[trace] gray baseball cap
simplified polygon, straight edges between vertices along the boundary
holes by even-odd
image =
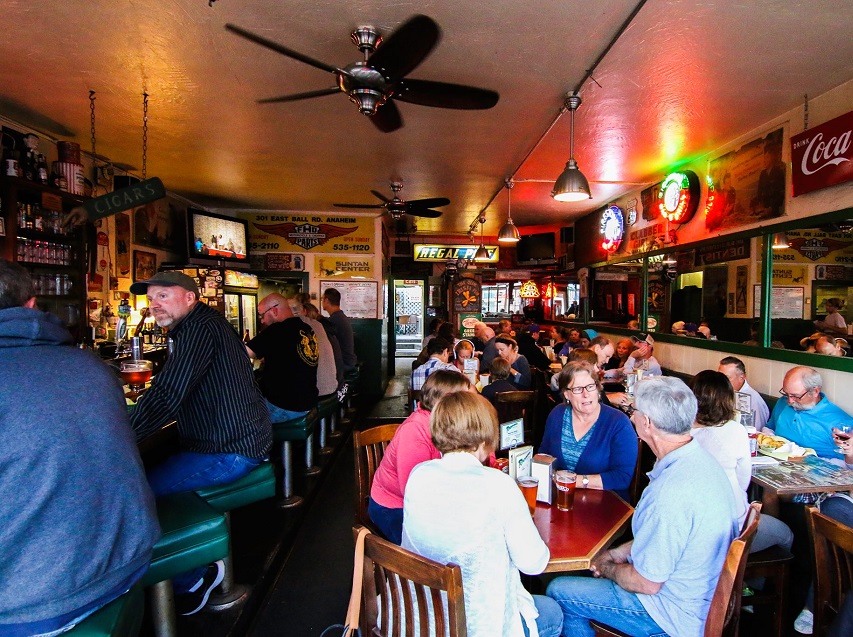
[[[130,293],[137,295],[146,295],[149,285],[169,287],[176,286],[183,288],[188,291],[195,292],[198,296],[198,286],[193,278],[179,271],[164,271],[156,274],[150,279],[133,283],[130,287]]]

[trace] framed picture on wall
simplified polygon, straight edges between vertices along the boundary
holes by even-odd
[[[137,250],[133,250],[133,282],[151,279],[156,273],[156,253]]]
[[[4,236],[6,235],[5,226],[5,220],[1,215],[0,218],[0,236]]]

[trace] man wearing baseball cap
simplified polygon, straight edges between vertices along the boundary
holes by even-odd
[[[653,356],[654,340],[650,334],[640,332],[639,334],[630,336],[632,342],[637,348],[628,358],[623,368],[623,373],[628,374],[636,370],[642,370],[648,374],[658,376],[662,375],[662,369],[657,359]]]
[[[174,342],[174,350],[139,401],[130,419],[139,441],[176,420],[181,450],[148,472],[148,480],[156,496],[230,483],[246,475],[267,458],[272,442],[271,425],[265,401],[254,378],[252,365],[240,337],[222,314],[199,300],[198,287],[194,279],[179,271],[159,272],[149,280],[134,283],[129,290],[134,294],[147,296],[150,313],[160,327],[168,328],[168,335]],[[222,579],[224,571],[221,561],[206,568],[183,574],[173,581],[179,613],[186,615],[195,613],[206,604],[210,592]]]

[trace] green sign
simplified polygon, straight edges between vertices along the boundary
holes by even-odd
[[[459,313],[460,329],[460,337],[464,339],[469,339],[474,337],[474,327],[477,322],[481,321],[482,315],[479,313]]]
[[[106,217],[119,212],[147,204],[166,197],[166,191],[160,178],[154,177],[84,202],[83,207],[87,211],[89,220],[92,221]]]

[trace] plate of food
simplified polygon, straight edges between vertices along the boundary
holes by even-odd
[[[795,461],[809,455],[816,455],[814,449],[802,447],[780,436],[759,433],[757,439],[759,453],[781,460]]]

